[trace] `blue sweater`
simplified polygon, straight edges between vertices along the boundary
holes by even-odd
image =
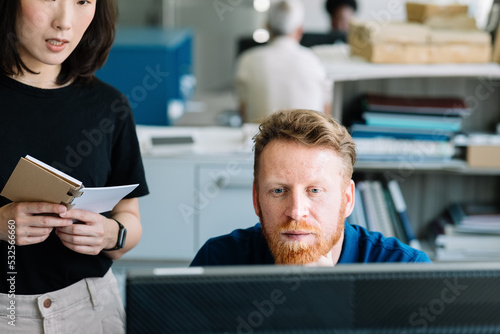
[[[238,229],[229,234],[209,239],[198,252],[190,266],[248,265],[255,265],[274,264],[274,259],[262,232],[260,222],[254,226],[246,229]],[[364,263],[387,262],[431,262],[428,256],[423,252],[410,247],[404,244],[395,238],[387,238],[378,232],[370,232],[359,226],[345,223],[344,240],[340,257],[338,263]]]

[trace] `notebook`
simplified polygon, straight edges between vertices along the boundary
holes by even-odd
[[[38,202],[59,203],[64,205],[69,209],[81,209],[99,213],[109,211],[125,196],[138,186],[138,184],[108,187],[85,187],[82,182],[28,155],[20,159],[0,195],[14,202]]]

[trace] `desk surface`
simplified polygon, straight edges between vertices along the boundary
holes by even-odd
[[[175,156],[191,156],[195,157],[232,154],[230,155],[241,155],[245,156],[252,155],[252,151],[253,143],[252,138],[257,131],[257,125],[253,124],[247,124],[240,128],[222,127],[213,126],[205,127],[167,127],[145,126],[137,126],[137,132],[141,148],[141,152],[143,156],[170,157]],[[195,141],[191,144],[173,145],[153,145],[152,138],[170,138],[175,137],[190,137]]]

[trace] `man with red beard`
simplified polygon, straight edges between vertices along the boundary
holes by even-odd
[[[360,226],[345,223],[345,218],[351,214],[354,206],[355,185],[352,180],[353,166],[356,160],[355,145],[347,130],[327,115],[309,110],[278,111],[265,119],[255,140],[253,203],[261,222],[250,228],[237,230],[229,234],[208,240],[192,261],[191,266],[280,264],[333,266],[338,263],[403,262],[431,262],[427,255],[402,243],[395,238],[385,238],[381,233],[368,231]]]

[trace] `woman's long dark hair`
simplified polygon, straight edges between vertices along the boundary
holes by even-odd
[[[63,63],[59,74],[56,83],[60,85],[65,84],[71,80],[81,79],[89,81],[94,77],[94,73],[105,64],[115,36],[115,25],[117,17],[117,9],[116,0],[99,0],[96,4],[96,8],[95,15],[87,30],[84,34],[79,44],[67,59]],[[3,17],[0,21],[0,74],[9,75],[15,75],[23,73],[25,71],[33,73],[22,61],[19,55],[18,48],[19,41],[15,32],[16,20],[20,11],[20,0],[0,0],[0,12]]]

